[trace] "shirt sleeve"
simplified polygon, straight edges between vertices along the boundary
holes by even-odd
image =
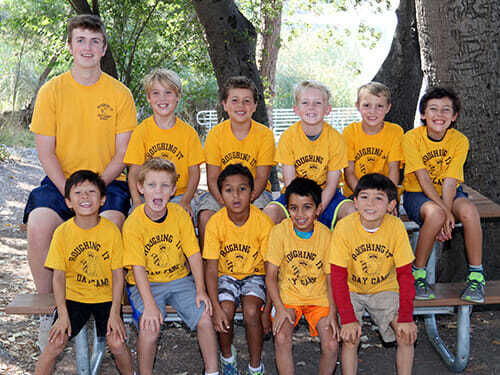
[[[66,271],[66,265],[64,257],[64,236],[62,232],[62,228],[60,226],[54,233],[50,246],[48,254],[44,265],[48,268],[56,270]]]
[[[401,143],[404,134],[403,130],[399,125],[395,124],[394,125],[394,137],[392,137],[391,149],[390,150],[388,158],[388,162],[400,161],[404,160],[404,157]]]
[[[421,156],[419,153],[418,146],[416,141],[416,137],[417,133],[414,132],[418,129],[415,129],[404,135],[402,141],[402,147],[404,155],[405,167],[405,176],[418,170],[425,169]]]
[[[257,166],[270,166],[275,165],[274,159],[275,149],[274,137],[272,131],[266,127],[263,131],[263,135],[262,139],[256,139],[258,150],[259,150],[257,160]]]
[[[114,239],[113,244],[112,252],[111,265],[112,270],[119,269],[123,267],[124,266],[123,261],[123,244],[122,237],[117,227],[113,232]]]
[[[189,148],[188,157],[188,167],[201,164],[205,161],[205,156],[201,144],[199,136],[193,128],[191,128],[190,144]]]
[[[131,136],[124,159],[124,163],[128,165],[142,165],[146,159],[144,157],[145,153],[145,147],[143,137],[144,131],[143,133],[144,122],[140,125],[134,130]]]
[[[141,235],[137,232],[136,228],[140,227],[140,223],[130,221],[128,222],[126,221],[123,228],[123,242],[124,246],[123,259],[123,267],[138,266],[142,266],[146,267],[146,258],[144,254],[144,242]],[[139,207],[135,209],[142,209],[142,207]]]
[[[218,166],[221,167],[221,156],[220,151],[218,145],[219,140],[218,139],[218,126],[212,128],[207,135],[205,142],[204,148],[205,160],[207,164]]]
[[[354,123],[352,123],[344,129],[342,134],[347,146],[347,157],[348,161],[354,161],[355,159],[355,141],[353,138],[353,129]]]
[[[56,136],[57,127],[56,120],[55,102],[56,102],[54,90],[52,88],[52,82],[50,81],[42,86],[38,93],[35,104],[30,130],[34,133],[46,136]]]
[[[295,165],[295,160],[292,149],[290,146],[290,139],[292,136],[292,132],[295,128],[289,128],[281,135],[276,152],[275,159],[276,162],[286,165]]]
[[[453,150],[450,150],[450,156],[451,160],[449,165],[443,178],[452,178],[456,179],[460,182],[464,181],[463,167],[466,161],[467,156],[469,147],[469,142],[467,138],[459,133],[461,136],[457,141]]]
[[[220,256],[220,252],[222,243],[222,240],[219,238],[217,217],[214,215],[208,220],[205,232],[203,251],[203,258],[206,259],[218,260]]]
[[[130,131],[136,128],[137,122],[136,110],[134,101],[131,93],[129,89],[125,87],[124,90],[123,99],[120,106],[118,107],[116,120],[117,128],[116,133],[118,134]]]
[[[415,297],[415,287],[414,285],[415,281],[411,269],[412,265],[410,262],[409,264],[396,268],[397,277],[399,288],[399,303],[398,322],[402,323],[411,322],[413,321],[413,301]]]
[[[280,266],[283,258],[283,251],[282,234],[279,226],[274,226],[271,230],[269,235],[268,248],[264,258],[266,261],[278,267]]]
[[[179,217],[179,226],[181,230],[182,237],[181,241],[182,241],[181,245],[183,249],[184,254],[188,257],[195,254],[200,252],[199,244],[197,239],[191,219],[187,212],[179,206],[179,208],[177,212]]]
[[[329,145],[328,144],[329,152],[328,171],[334,171],[341,170],[348,166],[347,155],[347,147],[346,143],[344,139],[335,129],[331,128],[331,130],[333,133],[331,141]]]
[[[357,321],[350,297],[347,280],[348,273],[346,268],[337,266],[332,264],[331,269],[331,275],[332,291],[333,297],[335,301],[336,306],[341,319],[341,324],[345,325]]]

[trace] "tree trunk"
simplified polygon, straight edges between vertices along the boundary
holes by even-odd
[[[257,121],[268,125],[268,119],[263,92],[263,87],[256,64],[255,54],[256,40],[256,32],[254,27],[240,12],[233,0],[192,0],[199,20],[205,31],[210,58],[214,69],[220,92],[225,81],[232,76],[243,75],[253,80],[257,87],[259,94],[259,100],[257,109],[253,117]]]
[[[423,72],[430,85],[442,85],[454,88],[462,99],[463,108],[457,120],[457,128],[467,136],[470,142],[470,148],[465,170],[465,182],[499,204],[500,201],[500,188],[499,184],[500,168],[499,126],[500,90],[500,58],[498,42],[500,35],[500,3],[496,0],[478,0],[474,1],[462,0],[417,0],[416,4]],[[493,279],[500,279],[500,261],[497,250],[500,239],[500,228],[497,222],[484,225],[483,260],[488,278]],[[440,262],[440,268],[444,270],[443,278],[463,279],[464,272],[458,272],[463,266],[465,259],[461,250],[463,240],[457,239],[451,242],[453,250],[446,253]]]
[[[386,117],[387,121],[397,123],[402,126],[405,131],[413,128],[418,99],[422,81],[422,75],[418,37],[416,25],[416,16],[414,0],[401,0],[396,13],[398,20],[397,26],[389,54],[373,80],[383,83],[388,86],[391,92],[392,100],[392,106],[391,110]]]

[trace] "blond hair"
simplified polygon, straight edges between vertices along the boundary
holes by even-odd
[[[178,75],[174,71],[162,68],[156,68],[144,77],[142,81],[143,87],[147,95],[150,91],[154,83],[158,82],[162,85],[175,91],[175,92],[178,97],[181,95],[182,87],[181,81]]]
[[[389,88],[385,85],[379,82],[373,81],[359,87],[357,91],[357,97],[356,104],[359,104],[360,98],[361,94],[362,96],[362,91],[365,90],[369,93],[373,95],[378,97],[382,96],[386,97],[387,101],[387,104],[391,104],[391,94]]]
[[[311,88],[320,90],[324,95],[326,100],[325,104],[329,104],[331,95],[330,91],[327,86],[317,81],[311,80],[306,80],[302,81],[296,85],[294,93],[296,105],[299,101],[299,98],[303,91],[308,88]]]
[[[147,173],[151,171],[160,172],[164,172],[168,174],[172,177],[173,182],[175,183],[177,179],[177,176],[175,164],[171,161],[167,159],[157,158],[152,158],[144,163],[139,171],[138,176],[138,183],[143,185],[146,177]]]

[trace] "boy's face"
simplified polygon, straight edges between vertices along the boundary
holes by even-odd
[[[322,90],[310,87],[303,89],[298,98],[298,101],[294,107],[294,111],[301,120],[303,124],[310,126],[314,126],[323,124],[324,118],[326,116],[330,113],[331,107],[326,101],[325,93]]]
[[[395,200],[389,202],[387,194],[383,191],[375,189],[367,189],[359,192],[358,196],[354,198],[354,204],[360,215],[361,222],[364,227],[370,229],[378,228],[381,224],[386,213],[392,212],[396,204]]]
[[[248,125],[250,122],[253,114],[257,108],[257,104],[254,100],[252,91],[250,89],[238,88],[234,88],[229,90],[227,99],[222,102],[224,110],[228,113],[232,125]]]
[[[386,114],[390,111],[391,106],[388,102],[386,97],[382,95],[381,96],[377,96],[370,93],[366,90],[362,90],[360,94],[360,98],[356,104],[356,106],[362,117],[362,121],[363,127],[367,127],[369,129],[377,130],[381,130],[380,127],[383,126],[383,122]]]
[[[303,196],[293,193],[289,196],[287,208],[289,212],[294,228],[300,231],[305,232],[311,232],[314,227],[314,220],[319,216],[321,209],[321,205],[317,206],[311,196]]]
[[[151,106],[155,116],[164,117],[170,117],[174,112],[177,105],[179,101],[179,97],[177,96],[176,91],[171,88],[164,85],[157,81],[154,82],[147,94],[147,100]]]
[[[87,29],[76,28],[72,32],[71,42],[68,44],[70,53],[73,57],[74,61],[73,62],[74,66],[86,69],[100,67],[100,62],[106,51],[107,46],[105,44],[103,35],[99,32],[92,31]]]
[[[90,216],[97,216],[99,211],[100,207],[104,205],[105,200],[105,196],[101,196],[99,189],[96,185],[88,181],[84,181],[81,183],[74,186],[70,189],[69,199],[65,199],[66,204],[69,208],[73,209],[77,217]]]
[[[150,171],[146,173],[143,185],[138,184],[138,190],[144,195],[145,209],[145,213],[150,219],[155,220],[160,218],[165,215],[167,203],[174,194],[176,189],[175,181],[175,177],[169,173],[164,171]]]
[[[221,195],[225,206],[229,213],[240,214],[248,211],[249,209],[252,191],[247,177],[238,174],[229,176],[223,181],[221,189]]]
[[[457,117],[457,113],[454,112],[452,99],[445,97],[444,98],[434,99],[430,99],[427,104],[424,114],[421,114],[421,119],[426,121],[428,134],[431,138],[438,139],[442,138],[453,121],[455,121]]]

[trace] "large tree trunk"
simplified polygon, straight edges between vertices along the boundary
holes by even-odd
[[[233,0],[192,0],[198,17],[205,31],[210,56],[220,91],[225,81],[231,76],[242,75],[246,76],[254,81],[259,92],[259,101],[257,109],[254,115],[254,120],[268,125],[268,119],[263,92],[263,87],[256,64],[255,54],[256,46],[256,32],[254,27],[240,12]]]
[[[470,148],[465,170],[465,182],[498,203],[500,199],[499,177],[500,173],[499,121],[500,95],[500,57],[498,44],[500,25],[500,2],[496,0],[478,0],[474,1],[462,0],[417,0],[416,4],[419,36],[420,40],[423,70],[429,85],[442,85],[454,88],[462,99],[463,107],[457,122],[457,128],[469,138]],[[497,248],[500,241],[500,228],[498,223],[484,224],[484,250],[483,261],[489,279],[500,279],[500,261]],[[451,242],[453,250],[445,253],[440,262],[443,279],[463,279],[464,270],[463,239],[459,238]]]
[[[391,91],[392,101],[392,106],[391,110],[386,117],[387,121],[397,123],[403,127],[405,131],[413,128],[417,103],[422,82],[422,75],[418,37],[416,25],[416,16],[414,0],[401,0],[398,8],[396,11],[398,22],[390,51],[386,59],[374,78],[374,80],[383,83],[388,86]]]

